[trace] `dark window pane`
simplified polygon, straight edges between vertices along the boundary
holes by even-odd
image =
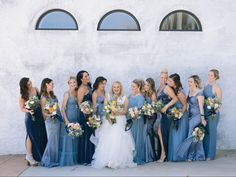
[[[39,23],[38,24],[37,29],[77,29],[77,25],[75,21],[71,15],[65,12],[61,11],[53,11],[49,12],[41,18]]]
[[[108,15],[105,15],[105,18],[103,18],[98,29],[99,30],[140,30],[138,23],[132,16],[124,12],[113,12]]]

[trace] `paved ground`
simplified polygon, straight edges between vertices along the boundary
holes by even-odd
[[[217,159],[213,161],[201,162],[182,162],[174,163],[169,162],[161,164],[156,162],[151,163],[133,168],[125,169],[114,170],[106,168],[102,169],[95,169],[90,166],[83,166],[61,167],[52,168],[32,167],[28,168],[24,159],[24,155],[16,155],[0,156],[0,176],[23,176],[21,177],[32,176],[30,177],[39,176],[41,177],[46,176],[85,176],[146,176],[159,176],[166,177],[164,176],[184,177],[188,177],[192,176],[196,177],[205,176],[225,176],[236,176],[236,149],[231,151],[218,151],[217,155]]]

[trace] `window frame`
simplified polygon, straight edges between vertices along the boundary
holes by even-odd
[[[168,31],[172,32],[170,31],[179,32],[201,32],[203,31],[202,26],[202,25],[199,19],[196,15],[189,11],[185,10],[175,10],[171,12],[166,15],[162,20],[159,27],[159,31]],[[161,29],[164,22],[167,18],[168,17],[173,14],[177,13],[181,12],[182,12],[192,16],[192,19],[193,17],[195,21],[196,19],[196,23],[198,23],[200,29],[198,30],[163,30]]]
[[[114,9],[116,10],[112,10],[108,12],[104,15],[102,17],[99,21],[98,25],[97,26],[97,31],[141,31],[141,28],[139,22],[135,16],[131,13],[125,10],[119,9]],[[136,24],[138,29],[101,29],[101,25],[104,19],[109,15],[113,13],[117,13],[115,12],[120,12],[124,13],[128,15],[134,20]]]
[[[37,21],[35,28],[35,30],[54,30],[59,31],[68,30],[66,31],[71,30],[79,30],[77,21],[76,20],[74,16],[69,12],[63,9],[52,9],[48,10],[42,14],[40,16]],[[74,22],[76,26],[76,28],[74,29],[70,28],[72,29],[66,28],[39,28],[39,25],[41,21],[46,15],[51,13],[54,12],[58,12],[56,11],[63,12],[71,17]]]

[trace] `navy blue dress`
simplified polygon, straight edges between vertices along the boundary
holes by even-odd
[[[91,135],[94,133],[94,129],[89,127],[87,124],[87,116],[84,115],[83,112],[79,111],[79,114],[78,121],[84,131],[83,135],[79,137],[78,142],[78,163],[81,164],[87,165],[91,163],[93,155],[95,151],[95,146],[90,140]],[[92,92],[90,88],[89,91],[84,97],[82,102],[87,101],[89,101],[91,104],[92,102]]]
[[[32,153],[33,157],[35,160],[40,162],[42,158],[44,151],[46,147],[47,141],[47,137],[45,125],[43,116],[42,111],[40,106],[34,110],[35,121],[32,120],[32,117],[30,113],[26,113],[25,115],[25,119],[26,133],[27,133],[26,138],[28,138],[28,136],[32,143]],[[39,98],[38,92],[37,95]]]
[[[162,136],[163,143],[165,152],[166,153],[166,157],[168,157],[168,143],[169,133],[170,125],[170,121],[167,115],[168,114],[165,114],[161,113],[161,118],[160,125]],[[164,93],[164,91],[166,87],[166,85],[161,91],[157,98],[157,100],[162,100],[162,102],[164,105],[168,104],[171,100],[171,99],[168,95]],[[169,108],[166,112],[168,113]]]
[[[205,104],[204,106],[204,111],[207,122],[206,131],[207,129],[203,142],[206,158],[210,159],[211,160],[215,159],[216,151],[217,129],[217,126],[219,121],[220,115],[220,113],[218,112],[213,116],[209,110],[209,108],[208,110]],[[216,96],[212,91],[212,85],[209,85],[209,84],[204,88],[203,92],[205,99],[210,98],[215,98]]]

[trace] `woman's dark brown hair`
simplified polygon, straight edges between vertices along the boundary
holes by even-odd
[[[30,79],[26,77],[23,77],[20,81],[19,83],[20,89],[21,98],[25,100],[26,102],[29,98],[28,85],[28,83]]]
[[[47,90],[47,85],[45,84],[48,84],[52,82],[53,80],[49,78],[44,78],[42,81],[41,85],[40,96],[49,97],[53,98],[54,99],[57,97],[55,96],[53,91],[50,91],[48,95]]]

